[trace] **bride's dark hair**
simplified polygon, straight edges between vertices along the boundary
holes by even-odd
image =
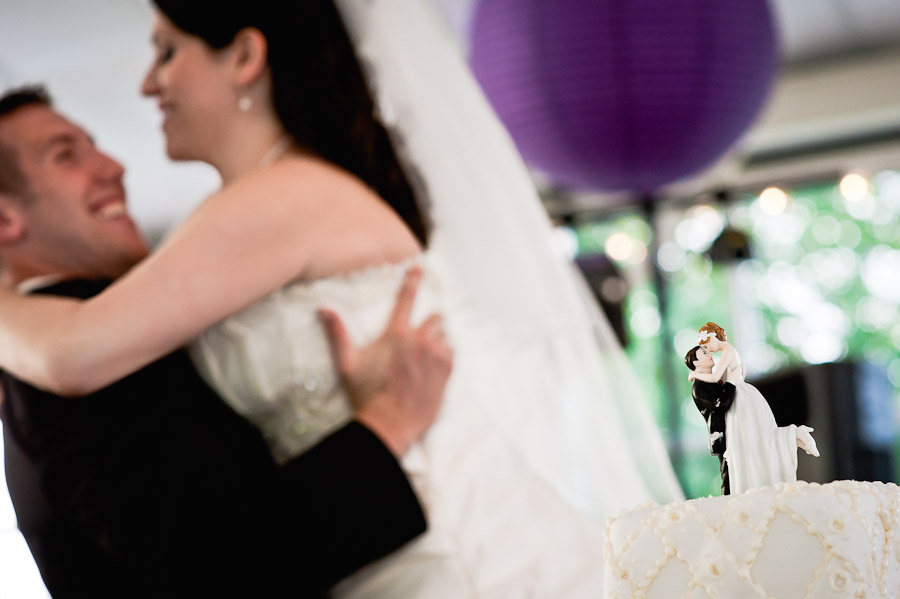
[[[399,163],[384,126],[375,118],[373,102],[351,43],[332,0],[152,0],[158,9],[178,28],[201,39],[213,49],[222,49],[229,45],[240,30],[247,27],[256,28],[265,36],[268,44],[268,63],[271,74],[274,109],[283,127],[297,145],[351,172],[371,187],[400,215],[423,245],[428,241],[428,227],[409,180]]]

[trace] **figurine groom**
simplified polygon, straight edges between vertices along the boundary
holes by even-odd
[[[722,495],[730,494],[727,462],[724,457],[726,449],[726,435],[725,416],[727,411],[731,408],[735,394],[735,386],[730,383],[709,383],[699,380],[694,380],[692,388],[692,395],[694,402],[707,424],[710,453],[719,459],[722,482]],[[704,348],[698,345],[688,351],[685,357],[685,364],[690,370],[711,375],[714,364],[713,356]]]

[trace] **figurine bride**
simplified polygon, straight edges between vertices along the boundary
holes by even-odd
[[[689,375],[689,381],[698,380],[711,383],[722,381],[733,384],[736,388],[734,403],[726,415],[726,433],[728,441],[725,456],[729,472],[731,493],[739,493],[752,488],[770,485],[779,482],[796,482],[797,458],[797,447],[804,449],[809,455],[819,456],[815,441],[810,433],[813,429],[802,424],[778,427],[768,403],[759,391],[744,380],[745,371],[737,351],[726,339],[725,329],[712,322],[708,323],[699,329],[698,343],[711,353],[723,352],[711,374],[692,371]]]

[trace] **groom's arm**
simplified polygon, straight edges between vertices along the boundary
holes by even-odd
[[[726,382],[722,386],[719,395],[720,395],[717,407],[717,410],[723,414],[729,410],[733,403],[736,391],[736,387],[731,383]]]
[[[282,467],[280,496],[283,501],[282,510],[288,519],[283,530],[295,531],[283,538],[287,545],[281,549],[289,572],[303,570],[303,587],[308,591],[311,585],[321,595],[337,582],[364,566],[396,550],[426,530],[425,515],[405,474],[394,456],[374,433],[358,422],[352,422]]]

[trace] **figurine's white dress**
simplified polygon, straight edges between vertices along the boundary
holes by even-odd
[[[491,364],[479,364],[483,357],[468,351],[457,333],[454,371],[439,419],[426,436],[402,462],[427,510],[430,530],[422,538],[341,583],[335,596],[375,599],[554,598],[601,597],[602,567],[602,524],[570,506],[505,439],[491,396],[501,391],[491,387],[489,379],[478,374]],[[355,342],[364,343],[379,333],[387,320],[407,264],[378,266],[345,276],[289,285],[208,330],[193,346],[193,356],[202,374],[230,405],[262,430],[275,456],[281,462],[305,450],[324,435],[348,421],[351,413],[336,377],[327,342],[315,313],[323,305],[338,310]],[[435,283],[427,279],[417,303],[414,321],[437,308]]]
[[[780,482],[796,482],[797,459],[797,425],[778,427],[768,403],[758,390],[743,379],[741,363],[738,359],[735,364],[726,369],[724,381],[735,385],[736,390],[733,404],[726,414],[726,434],[727,444],[725,456],[728,467],[730,491],[733,495],[750,489]]]

